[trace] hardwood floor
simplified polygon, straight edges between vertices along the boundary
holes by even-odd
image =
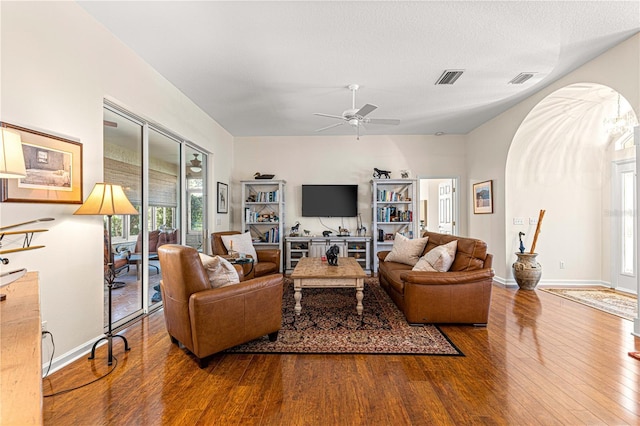
[[[640,423],[640,362],[628,356],[627,352],[640,350],[640,340],[631,335],[633,327],[631,322],[541,291],[518,291],[495,286],[488,328],[466,326],[441,326],[466,357],[359,355],[254,355],[220,354],[213,357],[207,369],[201,370],[192,356],[171,343],[165,330],[162,310],[123,331],[133,349],[125,354],[119,339],[114,346],[118,364],[112,374],[90,386],[44,400],[44,424],[59,425],[155,425],[159,424],[218,425],[236,424],[249,425],[458,425],[482,424],[503,425],[634,425]],[[107,372],[106,349],[103,345],[94,361],[81,359],[44,380],[44,395],[89,381]]]

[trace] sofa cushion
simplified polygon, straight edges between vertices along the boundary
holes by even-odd
[[[203,253],[199,253],[200,258],[209,278],[209,282],[212,288],[218,288],[239,283],[240,281],[238,273],[232,264],[225,259],[219,256],[209,256]]]
[[[239,253],[244,253],[250,256],[254,259],[254,263],[258,264],[258,257],[255,249],[252,243],[251,233],[246,232],[241,234],[222,235],[221,238],[228,252],[232,250]]]
[[[385,259],[385,262],[396,262],[413,266],[418,262],[428,240],[428,237],[414,239],[410,239],[398,233],[396,233],[392,249]]]
[[[457,239],[446,244],[434,248],[421,257],[412,270],[417,271],[447,272],[453,263],[456,255],[457,243]]]
[[[477,239],[437,233],[431,232],[426,232],[422,235],[429,237],[424,254],[436,247],[450,242],[454,240],[458,241],[455,259],[449,271],[471,271],[485,268],[485,261],[487,257],[487,246],[485,242]]]

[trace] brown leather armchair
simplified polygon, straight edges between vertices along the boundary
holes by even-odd
[[[258,262],[254,264],[252,269],[245,270],[245,276],[249,279],[256,277],[261,277],[267,275],[280,273],[280,267],[281,251],[278,249],[267,249],[263,250],[256,250],[258,258]],[[241,234],[237,231],[224,231],[220,232],[216,232],[211,234],[212,255],[228,256],[228,252],[221,238],[224,235],[230,235]]]
[[[191,353],[197,357],[201,368],[206,367],[210,355],[268,334],[271,341],[275,341],[282,322],[282,309],[283,275],[275,275],[244,281],[240,283],[219,288],[210,288],[208,277],[197,251],[191,247],[171,244],[167,244],[157,248],[163,275],[160,285],[164,304],[164,312],[166,327],[173,343],[184,345]]]

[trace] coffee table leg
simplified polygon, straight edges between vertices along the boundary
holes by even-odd
[[[363,279],[357,279],[356,288],[356,293],[357,307],[356,307],[358,315],[362,315],[363,313],[363,306],[362,301],[363,299],[364,281]]]
[[[295,278],[294,283],[294,292],[295,308],[294,308],[296,315],[299,315],[301,311],[301,301],[302,297],[300,280]]]

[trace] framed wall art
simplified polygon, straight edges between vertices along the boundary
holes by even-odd
[[[487,180],[489,181],[480,182],[473,185],[473,196],[474,214],[484,214],[493,213],[493,203],[492,184],[492,180]]]
[[[5,202],[60,203],[67,204],[83,204],[83,178],[82,143],[3,122],[0,122],[0,126],[14,131],[20,135],[25,161],[26,177],[19,179],[2,179],[0,187],[0,201]]]
[[[225,214],[228,213],[228,185],[224,183],[217,182],[217,213],[221,213]]]

